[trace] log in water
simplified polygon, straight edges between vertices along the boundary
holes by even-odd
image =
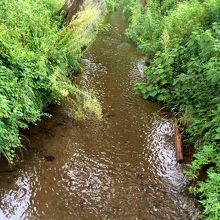
[[[179,130],[178,123],[177,119],[175,119],[175,138],[176,154],[177,162],[179,163],[183,163],[183,155],[182,142],[182,138]]]

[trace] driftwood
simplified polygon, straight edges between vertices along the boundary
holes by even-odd
[[[175,138],[176,154],[177,162],[180,163],[184,162],[183,161],[183,155],[182,140],[181,136],[178,126],[178,122],[176,118],[175,121]]]

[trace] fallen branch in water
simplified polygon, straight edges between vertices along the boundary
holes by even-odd
[[[183,153],[182,144],[182,140],[180,132],[178,126],[178,122],[176,118],[175,121],[175,138],[176,154],[177,162],[179,163],[183,163]]]

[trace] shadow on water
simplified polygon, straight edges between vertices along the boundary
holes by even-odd
[[[0,174],[0,219],[119,219],[144,219],[148,220],[177,219],[196,219],[197,208],[193,199],[188,196],[186,192],[187,180],[183,173],[183,166],[176,163],[173,139],[174,130],[171,116],[162,110],[159,104],[143,100],[133,92],[133,84],[142,77],[143,71],[144,59],[134,46],[127,42],[124,33],[127,24],[119,11],[108,16],[108,21],[111,25],[110,29],[99,34],[94,44],[90,47],[82,60],[83,71],[81,83],[82,87],[95,93],[102,105],[104,114],[103,120],[99,121],[89,119],[84,122],[77,123],[73,120],[71,108],[67,107],[53,108],[53,118],[44,120],[35,127],[25,132],[31,143],[31,148],[23,153],[23,158],[14,172]]]

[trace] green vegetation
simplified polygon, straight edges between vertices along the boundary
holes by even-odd
[[[127,33],[128,37],[137,44],[138,48],[146,55],[147,64],[145,68],[146,81],[141,83],[136,84],[135,89],[146,99],[151,98],[164,103],[175,112],[181,124],[181,128],[184,138],[184,147],[190,147],[195,146],[196,150],[193,161],[187,174],[191,180],[197,180],[196,186],[191,188],[191,192],[198,196],[198,199],[204,208],[201,217],[212,220],[220,219],[220,0],[166,0],[162,1],[156,0],[148,0],[145,9],[141,7],[138,0],[126,0],[124,3],[124,12],[128,19],[130,24]],[[207,176],[202,182],[198,177],[201,171],[206,172]]]
[[[117,0],[105,0],[106,5],[109,12],[112,12],[116,10],[117,4],[118,6]]]
[[[62,19],[59,13],[63,1],[55,0],[4,0],[0,2],[0,154],[5,156],[11,162],[13,161],[16,149],[21,146],[19,131],[22,128],[27,128],[29,124],[34,123],[40,120],[42,116],[48,115],[42,112],[46,106],[51,103],[59,103],[67,97],[71,97],[76,110],[76,116],[82,118],[85,111],[92,108],[101,117],[101,111],[96,100],[88,93],[83,92],[73,84],[68,78],[73,72],[79,70],[79,59],[82,53],[81,48],[91,41],[91,34],[86,31],[88,26],[96,27],[98,13],[97,10],[90,8],[83,12],[79,13],[78,18],[71,23],[66,27],[61,27]]]

